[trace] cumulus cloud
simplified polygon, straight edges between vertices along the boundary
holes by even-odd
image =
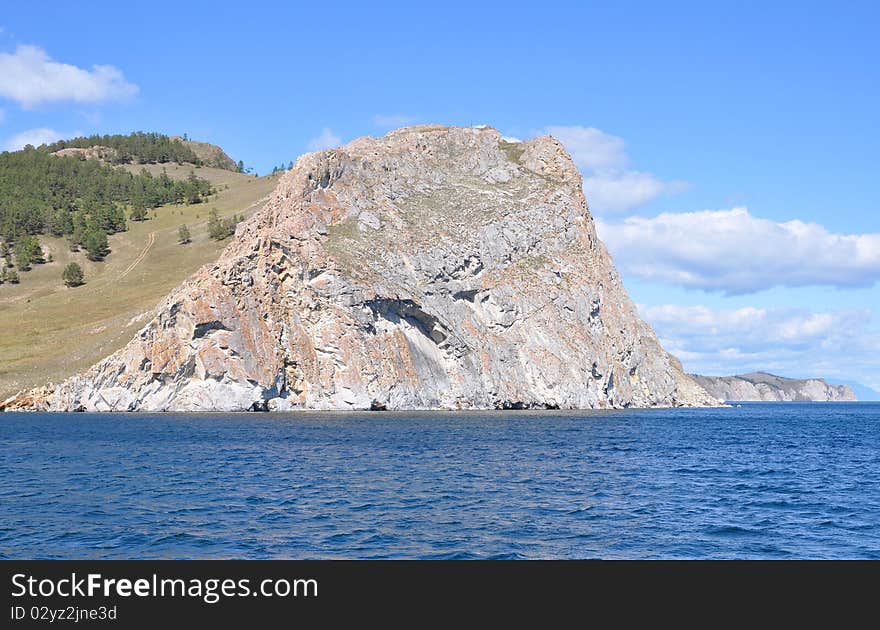
[[[7,139],[3,146],[4,150],[11,151],[16,151],[22,149],[27,145],[31,145],[37,147],[43,144],[48,144],[67,137],[72,137],[80,134],[64,134],[52,129],[43,127],[23,131]]]
[[[388,115],[376,114],[373,118],[374,125],[381,128],[397,128],[413,124],[416,120],[416,118],[412,116],[404,114],[396,114]]]
[[[318,151],[339,146],[342,143],[340,137],[334,134],[330,128],[324,128],[320,135],[310,140],[307,145],[308,151]]]
[[[584,190],[591,209],[600,213],[620,212],[638,207],[664,194],[674,194],[686,188],[686,183],[678,181],[664,181],[649,173],[629,169],[630,159],[626,151],[626,145],[623,139],[592,127],[574,126],[548,126],[538,133],[551,135],[561,141],[584,176]]]
[[[27,109],[47,102],[68,101],[83,103],[96,103],[129,99],[138,93],[138,87],[127,81],[120,70],[110,65],[95,65],[89,70],[52,60],[46,52],[39,47],[28,45],[19,45],[13,53],[0,53],[0,96],[17,102]]]
[[[640,306],[640,312],[645,319],[654,326],[661,336],[677,339],[687,339],[689,343],[697,342],[702,352],[732,351],[742,355],[747,355],[765,348],[770,345],[792,349],[799,349],[837,337],[860,336],[871,319],[871,312],[867,310],[857,310],[822,312],[813,312],[805,309],[744,307],[735,309],[714,309],[704,306],[686,306],[667,304],[652,306]]]
[[[820,376],[860,382],[874,388],[880,383],[880,366],[876,358],[880,352],[880,333],[872,327],[872,313],[868,310],[849,310],[816,312],[805,309],[787,308],[768,309],[751,307],[732,309],[713,309],[703,306],[666,305],[640,306],[640,313],[654,328],[666,349],[680,358],[688,371],[713,375],[726,375],[764,370],[795,377]]]
[[[599,234],[611,251],[622,273],[648,280],[666,282],[690,288],[721,291],[727,294],[742,294],[778,286],[828,285],[842,287],[868,287],[880,280],[880,234],[837,234],[816,223],[807,223],[797,220],[778,222],[753,216],[743,207],[727,210],[712,210],[684,213],[664,213],[652,218],[630,217],[618,222],[596,221]]]
[[[625,143],[623,139],[606,133],[593,127],[573,126],[548,126],[543,129],[543,133],[553,136],[563,143],[577,166],[582,169],[589,170],[596,170],[625,167],[630,162],[625,150]]]
[[[583,181],[584,191],[590,206],[606,212],[619,212],[638,207],[664,194],[673,194],[686,189],[688,184],[678,181],[666,182],[661,180],[649,173],[636,171],[616,172],[601,171],[585,176]]]

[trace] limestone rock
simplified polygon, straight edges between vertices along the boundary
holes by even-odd
[[[641,321],[596,233],[582,190],[580,174],[559,142],[547,136],[520,143],[506,143],[495,129],[432,127],[403,128],[380,138],[364,137],[335,150],[306,154],[281,179],[265,209],[243,223],[217,263],[203,268],[166,298],[153,318],[126,347],[57,387],[51,398],[52,410],[193,410],[578,408],[714,405],[719,403],[682,371],[681,364],[662,349],[652,329]]]

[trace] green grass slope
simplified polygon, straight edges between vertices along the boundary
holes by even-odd
[[[65,238],[39,237],[44,252],[53,256],[53,262],[35,266],[32,271],[22,273],[21,285],[0,285],[0,400],[23,389],[61,380],[85,369],[121,347],[146,323],[153,309],[165,295],[201,266],[215,260],[228,241],[219,242],[208,239],[206,226],[209,210],[216,207],[221,217],[239,214],[249,217],[260,209],[277,182],[278,176],[255,177],[222,169],[167,164],[124,167],[136,172],[144,168],[158,175],[164,167],[172,178],[184,178],[192,171],[215,184],[218,193],[205,203],[179,206],[164,206],[148,212],[149,220],[141,222],[128,221],[129,231],[109,236],[111,252],[104,262],[94,263],[87,260],[84,252],[71,252]],[[86,285],[74,288],[66,288],[61,280],[62,271],[69,262],[78,262],[85,272]],[[192,234],[192,244],[178,245],[178,228],[185,223]]]

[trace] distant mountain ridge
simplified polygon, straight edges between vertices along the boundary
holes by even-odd
[[[819,402],[842,401],[856,401],[857,397],[851,387],[845,384],[838,385],[830,384],[821,378],[799,379],[787,378],[764,372],[754,372],[741,375],[716,377],[690,374],[693,379],[715,397],[727,401],[814,401]]]

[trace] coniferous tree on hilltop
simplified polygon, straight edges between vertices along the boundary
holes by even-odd
[[[211,183],[191,172],[185,180],[173,180],[164,169],[156,176],[144,168],[136,175],[105,163],[162,163],[171,162],[200,164],[189,146],[163,135],[138,132],[127,136],[93,136],[58,142],[38,148],[28,147],[21,151],[0,153],[0,257],[9,268],[15,263],[21,272],[45,261],[36,235],[67,236],[72,252],[84,248],[90,260],[100,261],[110,252],[107,235],[127,230],[127,216],[136,221],[145,220],[149,209],[169,204],[187,204],[200,203],[215,192]],[[102,153],[104,161],[75,156],[58,156],[51,153],[64,148],[89,148],[94,146],[110,147],[112,151]]]
[[[186,145],[165,135],[156,133],[135,132],[128,135],[95,135],[60,141],[41,147],[42,150],[50,153],[68,148],[88,148],[99,146],[113,149],[113,153],[105,157],[106,161],[115,164],[143,164],[175,162],[179,164],[186,163],[201,165],[201,162],[194,152]]]
[[[54,156],[43,150],[28,149],[21,151],[0,153],[0,239],[9,244],[27,235],[46,234],[57,236],[70,236],[74,245],[80,245],[85,228],[98,229],[110,234],[126,229],[126,208],[141,198],[146,209],[168,204],[200,201],[214,192],[210,183],[193,175],[183,181],[175,181],[164,172],[156,177],[144,170],[135,176],[123,169],[115,168],[94,160]]]

